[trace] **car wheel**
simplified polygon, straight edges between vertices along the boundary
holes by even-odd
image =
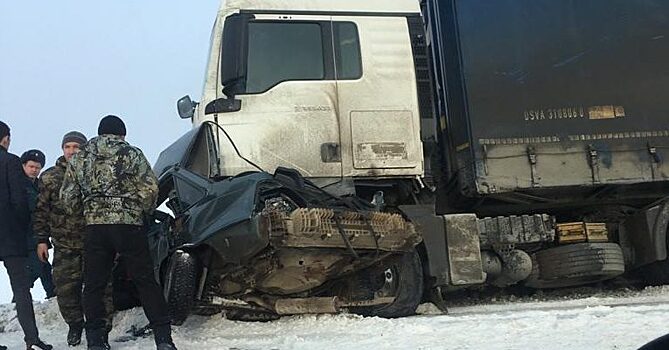
[[[191,254],[179,250],[172,254],[168,261],[163,277],[163,293],[168,306],[168,312],[173,325],[181,325],[187,319],[193,308],[196,296],[198,269],[197,261]]]
[[[383,260],[377,264],[360,272],[353,280],[360,285],[354,287],[365,289],[369,296],[380,297],[395,297],[394,301],[388,304],[362,307],[352,307],[349,311],[365,316],[377,316],[387,318],[403,317],[415,314],[416,309],[422,299],[424,286],[423,279],[423,270],[418,253],[415,250],[409,253],[397,254]]]

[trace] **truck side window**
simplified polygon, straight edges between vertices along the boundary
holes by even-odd
[[[319,80],[324,78],[324,66],[323,43],[320,23],[304,23],[250,22],[248,28],[248,57],[247,70],[246,93],[257,93],[266,91],[280,82],[290,80]]]
[[[359,79],[362,75],[362,70],[360,49],[358,32],[355,24],[351,22],[333,22],[333,30],[335,46],[336,76],[338,80]]]

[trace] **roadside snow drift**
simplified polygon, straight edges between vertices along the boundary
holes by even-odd
[[[228,321],[219,315],[208,317],[191,316],[182,327],[174,327],[175,342],[180,349],[309,349],[349,349],[353,350],[388,349],[539,349],[543,350],[582,349],[635,349],[654,338],[669,332],[669,288],[650,288],[641,292],[630,292],[591,296],[582,299],[540,301],[529,299],[494,301],[488,304],[452,307],[450,315],[439,314],[434,305],[424,304],[419,309],[422,315],[398,319],[363,318],[355,315],[311,315],[287,317],[268,323]],[[41,338],[55,345],[55,349],[66,349],[65,336],[68,329],[60,317],[55,299],[35,304]],[[113,349],[150,349],[154,347],[152,337],[135,339],[125,342],[116,342],[133,325],[141,327],[147,322],[140,308],[119,313],[115,318],[111,344]],[[22,336],[12,305],[0,305],[0,343],[15,349],[23,348]]]

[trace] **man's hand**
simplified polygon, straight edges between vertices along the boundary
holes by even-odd
[[[37,246],[37,254],[40,261],[44,262],[48,262],[49,254],[49,249],[47,244],[45,243],[39,243]]]

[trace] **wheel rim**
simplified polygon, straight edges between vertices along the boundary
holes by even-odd
[[[396,266],[391,266],[382,271],[381,278],[381,284],[374,293],[376,297],[382,297],[395,296],[398,288],[398,282],[397,275],[398,271]]]

